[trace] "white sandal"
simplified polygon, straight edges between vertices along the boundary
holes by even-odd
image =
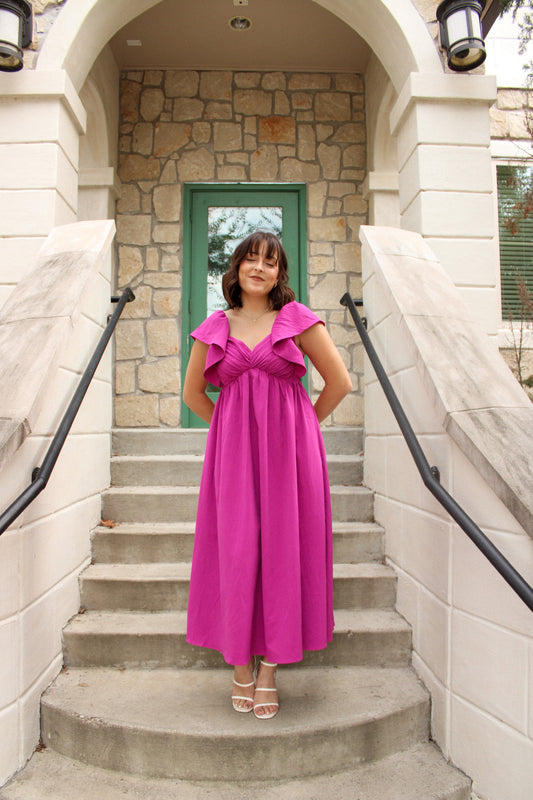
[[[279,712],[279,702],[273,702],[255,703],[254,701],[253,709],[254,715],[257,719],[261,719],[265,720],[273,718]],[[256,714],[256,708],[268,707],[269,706],[274,706],[277,708],[273,712],[266,714]],[[268,688],[256,687],[255,692],[277,692],[277,688]],[[261,660],[260,660],[259,664],[264,666],[277,668],[278,665]]]
[[[253,697],[240,695],[232,695],[232,703],[234,710],[240,713],[247,713],[252,711],[254,707],[253,705]],[[240,683],[234,680],[233,683],[237,686],[241,688],[247,688],[251,686],[255,686],[255,681],[245,684]],[[236,700],[244,700],[249,702],[252,704],[248,707],[245,706],[243,707],[236,705]]]

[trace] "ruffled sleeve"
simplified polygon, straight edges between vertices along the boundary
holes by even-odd
[[[216,365],[224,358],[229,332],[229,322],[224,312],[220,310],[210,315],[207,319],[190,334],[193,339],[201,341],[209,346],[204,373],[204,377],[211,383],[216,382]]]
[[[296,365],[298,377],[304,376],[306,370],[304,357],[301,351],[294,341],[294,337],[303,332],[317,323],[324,324],[320,318],[304,305],[294,300],[282,307],[275,321],[272,331],[272,346],[275,354]]]

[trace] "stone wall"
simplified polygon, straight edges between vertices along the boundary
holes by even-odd
[[[180,368],[182,257],[182,188],[184,182],[294,182],[307,184],[308,214],[308,305],[324,319],[353,377],[354,391],[329,420],[338,424],[362,423],[362,350],[338,300],[347,289],[355,296],[361,293],[359,226],[366,221],[367,205],[361,190],[366,171],[366,157],[363,79],[357,74],[150,70],[125,73],[122,77],[121,95],[120,176],[123,188],[117,211],[118,289],[130,284],[138,299],[128,307],[116,333],[116,392],[115,421],[118,426],[178,426],[180,422]],[[320,389],[320,375],[311,374],[313,395]]]

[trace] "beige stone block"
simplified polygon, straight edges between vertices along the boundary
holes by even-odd
[[[278,145],[278,154],[279,158],[294,158],[296,155],[296,149],[294,146],[284,145]]]
[[[365,169],[354,170],[356,169],[342,169],[340,176],[341,180],[346,181],[363,181],[365,177]]]
[[[356,185],[354,182],[342,181],[332,182],[329,184],[328,191],[329,196],[334,197],[344,197],[347,195],[355,193],[356,189]]]
[[[214,138],[214,147],[217,152],[226,151],[238,150],[242,149],[243,142],[242,135],[242,128],[239,123],[221,122],[216,122],[213,124]]]
[[[174,160],[169,159],[166,164],[162,171],[159,183],[162,184],[172,184],[177,182],[177,173],[176,164]]]
[[[250,157],[248,153],[242,152],[231,152],[226,155],[226,163],[237,164],[241,164],[247,166],[250,161]]]
[[[340,200],[335,199],[331,199],[326,202],[326,215],[331,216],[340,214],[342,208],[342,204]]]
[[[151,235],[151,225],[152,221],[151,216],[139,214],[133,215],[126,215],[118,214],[116,221],[117,229],[116,240],[120,243],[135,245],[145,245],[150,243]]]
[[[186,145],[190,140],[191,130],[191,126],[185,123],[176,123],[178,122],[166,123],[161,122],[155,125],[154,155],[158,157],[167,156],[178,151]]]
[[[115,364],[115,394],[132,394],[135,390],[135,362],[124,362]]]
[[[157,356],[168,356],[178,354],[178,329],[175,319],[162,319],[160,320],[149,320],[146,325],[147,344],[150,355]]]
[[[367,220],[366,216],[354,216],[348,215],[345,217],[347,226],[353,240],[359,240],[359,235],[360,227],[366,224]]]
[[[244,135],[244,149],[248,151],[256,150],[257,146],[257,137],[252,135]]]
[[[143,119],[147,121],[152,121],[156,120],[164,109],[165,96],[161,88],[147,88],[142,91],[140,99],[140,114]]]
[[[159,425],[158,403],[158,397],[154,394],[151,395],[145,394],[143,395],[127,395],[115,398],[115,425],[119,427],[151,427]]]
[[[179,371],[179,359],[176,357],[169,357],[160,359],[152,363],[139,365],[138,376],[139,387],[144,391],[158,393],[178,393],[180,388]]]
[[[143,123],[137,123],[134,128],[132,139],[132,148],[133,152],[140,153],[146,155],[152,154],[153,142],[153,125],[145,122]]]
[[[157,289],[166,288],[177,288],[180,284],[178,275],[170,273],[160,272],[145,272],[143,279],[146,284]]]
[[[346,148],[343,153],[343,167],[365,167],[366,161],[366,149],[364,145],[359,145],[352,145]]]
[[[140,197],[138,188],[135,185],[122,183],[121,188],[121,196],[117,203],[117,212],[122,213],[135,212],[140,210]]]
[[[250,165],[250,179],[253,181],[265,181],[276,180],[278,173],[278,159],[275,145],[264,145],[251,154]]]
[[[134,288],[135,300],[127,304],[126,304],[121,318],[126,319],[148,319],[151,315],[151,301],[152,291],[150,287],[141,285]]]
[[[334,273],[328,273],[321,277],[312,290],[312,307],[315,308],[337,310],[339,307],[339,301],[346,291],[347,287],[346,277],[342,274]]]
[[[139,83],[133,81],[125,80],[121,82],[120,99],[121,120],[124,122],[137,122],[139,115],[139,99],[142,87]]]
[[[368,204],[366,199],[360,195],[353,194],[344,198],[343,203],[343,210],[345,214],[366,214],[368,210]]]
[[[261,84],[262,88],[268,91],[285,90],[287,85],[286,75],[282,72],[263,73]]]
[[[332,244],[327,242],[311,242],[310,245],[310,251],[311,255],[334,255],[334,248]]]
[[[333,413],[333,422],[337,425],[362,425],[364,422],[364,401],[362,397],[350,392],[343,400]]]
[[[268,143],[289,144],[294,144],[296,140],[296,127],[294,118],[288,117],[271,116],[259,119],[259,141]]]
[[[316,124],[316,130],[317,140],[320,142],[326,141],[334,132],[334,127],[330,125],[322,124]]]
[[[346,93],[336,92],[324,92],[316,95],[315,102],[315,112],[317,121],[326,121],[331,120],[338,121],[351,120],[351,108],[350,95]]]
[[[163,222],[167,222],[179,220],[181,211],[181,192],[179,187],[175,184],[155,187],[153,193],[153,200],[155,215],[158,220]]]
[[[181,292],[177,290],[156,290],[154,293],[153,303],[154,315],[161,317],[177,317],[181,308]]]
[[[148,247],[146,250],[146,255],[145,270],[159,270],[159,253],[157,248],[153,247]]]
[[[142,254],[138,247],[125,246],[121,245],[118,249],[118,258],[119,262],[118,277],[118,288],[123,288],[129,284],[134,278],[142,272],[143,268]]]
[[[202,116],[204,108],[204,102],[198,99],[190,98],[177,98],[174,102],[172,117],[173,121],[193,120],[200,119]]]
[[[282,160],[281,165],[281,180],[285,181],[304,182],[313,182],[319,179],[320,175],[320,168],[318,164],[305,163],[293,158],[287,158]]]
[[[154,241],[160,243],[168,243],[179,242],[180,236],[181,226],[177,224],[163,223],[154,225],[152,236]]]
[[[274,114],[282,116],[289,116],[291,109],[290,103],[286,93],[282,91],[276,91],[274,97]]]
[[[165,271],[170,272],[179,270],[180,266],[180,262],[178,256],[175,254],[163,254],[161,261],[161,269]]]
[[[180,402],[178,397],[166,397],[160,399],[160,416],[162,424],[172,427],[178,427],[180,420]]]
[[[211,101],[206,104],[204,115],[206,119],[213,120],[220,119],[231,120],[233,115],[232,103]]]
[[[221,166],[217,168],[217,179],[221,181],[244,181],[247,179],[245,167],[240,165],[227,165],[225,166]]]
[[[322,216],[325,204],[327,192],[327,183],[324,181],[319,181],[308,186],[308,204],[309,214],[313,216]]]
[[[322,167],[323,177],[329,180],[338,180],[340,174],[341,154],[341,150],[339,146],[335,145],[329,145],[322,143],[318,145],[317,152],[319,161]]]
[[[295,73],[290,77],[289,84],[289,90],[293,91],[302,90],[328,90],[331,86],[331,78],[329,74],[313,73]]]
[[[239,88],[255,88],[259,86],[261,74],[257,72],[237,72],[234,77],[235,85]]]
[[[236,90],[234,98],[234,109],[236,113],[241,113],[248,116],[250,115],[267,116],[271,114],[272,110],[272,94],[259,89],[251,89],[249,90]]]
[[[143,83],[147,86],[153,86],[157,87],[161,86],[163,78],[163,70],[146,70],[144,74],[144,78]]]
[[[245,134],[249,134],[256,135],[257,133],[257,118],[258,117],[254,116],[244,118],[244,130]]]
[[[364,85],[362,77],[357,74],[337,74],[335,78],[335,88],[339,91],[345,91],[360,94],[364,93]]]
[[[210,180],[214,178],[215,172],[215,161],[213,155],[205,148],[199,148],[198,150],[192,151],[185,151],[178,163],[178,173],[180,181],[189,181]]]
[[[497,104],[498,108],[504,110],[518,110],[527,106],[527,92],[522,90],[514,89],[498,89]]]
[[[531,140],[531,134],[528,125],[528,121],[526,115],[521,112],[509,112],[508,117],[510,139],[526,139]]]
[[[166,97],[170,98],[175,97],[193,97],[198,93],[199,79],[199,73],[195,71],[179,70],[165,70],[165,83],[164,88]]]
[[[201,73],[200,82],[199,95],[202,99],[217,100],[231,100],[232,96],[232,81],[233,73],[230,71],[207,71]]]
[[[361,143],[365,141],[366,137],[366,132],[364,124],[360,123],[347,123],[340,126],[336,131],[333,137],[333,141],[351,143]]]
[[[119,320],[115,330],[115,356],[117,360],[129,360],[145,356],[144,326],[141,321]]]
[[[121,156],[120,160],[119,175],[120,179],[125,182],[134,181],[151,180],[159,177],[160,173],[160,164],[158,159],[151,157],[146,157],[139,154],[129,154]]]
[[[119,137],[119,153],[126,153],[131,152],[132,148],[132,135],[123,135]]]
[[[152,195],[147,193],[142,195],[141,200],[141,211],[145,214],[152,214]]]
[[[299,111],[304,110],[311,110],[313,107],[313,95],[309,92],[294,92],[291,97],[292,102],[292,106],[295,110]]]
[[[192,137],[193,141],[197,144],[205,144],[209,142],[211,137],[211,125],[206,122],[195,122],[192,127]]]
[[[314,127],[310,125],[298,125],[298,157],[305,161],[314,161],[316,158],[316,139]]]
[[[309,274],[318,275],[333,271],[334,267],[334,260],[332,256],[321,255],[319,256],[311,256],[308,261],[308,270]]]
[[[503,138],[507,136],[508,127],[507,114],[506,112],[499,109],[494,105],[490,110],[490,131],[491,137],[498,138]]]
[[[313,218],[309,218],[309,238],[313,241],[329,241],[342,242],[346,240],[346,221],[344,217],[338,217],[325,218],[321,219]]]
[[[339,272],[361,273],[361,247],[359,243],[335,244],[335,270]]]

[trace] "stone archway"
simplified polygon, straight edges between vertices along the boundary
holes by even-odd
[[[435,45],[425,24],[417,9],[410,0],[375,0],[370,4],[365,0],[314,0],[355,30],[366,40],[385,69],[398,93],[411,72],[442,73],[442,67]],[[101,50],[116,32],[132,19],[157,4],[161,0],[116,0],[111,4],[105,0],[71,0],[62,11],[44,43],[37,65],[37,70],[65,69],[78,92],[83,85],[92,66]]]

